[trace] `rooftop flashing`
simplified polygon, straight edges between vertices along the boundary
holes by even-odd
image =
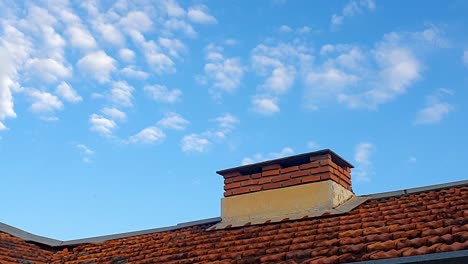
[[[253,164],[251,164],[230,168],[222,170],[216,172],[217,174],[224,175],[229,173],[238,171],[244,174],[250,174],[260,172],[262,171],[262,167],[268,166],[269,165],[278,164],[284,167],[294,166],[310,162],[310,157],[323,155],[330,154],[333,162],[340,166],[345,167],[354,168],[354,166],[348,162],[336,153],[329,149],[322,150],[300,154],[292,156],[265,161]]]

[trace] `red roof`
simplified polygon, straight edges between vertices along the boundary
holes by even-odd
[[[62,247],[37,246],[5,233],[0,233],[0,263],[87,263],[277,263],[346,263],[360,261],[403,257],[464,250],[468,249],[468,187],[464,186],[449,187],[439,190],[428,190],[416,193],[369,200],[345,214],[265,224],[228,229],[207,231],[214,223],[197,225],[164,232],[158,232],[109,240],[104,242]]]

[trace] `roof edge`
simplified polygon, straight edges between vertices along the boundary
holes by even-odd
[[[411,194],[428,191],[433,191],[448,188],[467,186],[468,184],[468,180],[464,180],[460,181],[452,182],[448,183],[431,185],[420,187],[406,189],[386,192],[370,194],[368,195],[362,195],[359,197],[366,197],[371,200],[385,198],[398,196]]]
[[[215,224],[221,221],[220,216],[211,218],[187,222],[177,224],[177,225],[144,230],[121,233],[116,234],[92,237],[80,239],[62,241],[32,234],[23,230],[19,229],[3,223],[0,223],[0,231],[22,239],[26,241],[40,244],[51,247],[59,247],[74,246],[82,244],[94,243],[123,238],[140,235],[162,232],[171,231],[188,227],[199,225],[211,224]]]
[[[468,263],[468,250],[461,250],[459,251],[446,252],[438,253],[433,253],[429,254],[412,256],[395,258],[387,259],[373,260],[369,261],[355,262],[355,264],[447,264]]]

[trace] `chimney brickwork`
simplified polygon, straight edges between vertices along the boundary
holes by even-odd
[[[289,166],[282,165],[280,160],[277,164],[269,164],[257,169],[259,172],[248,173],[242,172],[242,166],[239,170],[235,170],[222,174],[224,178],[224,196],[226,197],[280,188],[328,180],[331,180],[339,184],[349,191],[352,191],[351,180],[351,168],[347,164],[343,165],[339,165],[333,161],[332,154],[324,154],[316,156],[312,155],[304,162],[303,160],[300,164]]]

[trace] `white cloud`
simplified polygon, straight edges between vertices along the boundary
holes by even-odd
[[[69,38],[71,45],[78,48],[85,50],[93,49],[97,46],[96,42],[94,38],[84,26],[80,24],[75,24],[70,26],[69,26],[66,32]]]
[[[167,1],[163,1],[162,3],[169,17],[181,17],[185,16],[185,10],[181,7],[179,5],[176,1],[172,0],[165,0]]]
[[[150,31],[153,27],[153,23],[146,13],[142,11],[129,11],[125,17],[121,18],[120,22],[119,22],[122,27],[128,32],[134,31],[141,32],[146,32]]]
[[[463,55],[462,59],[465,65],[468,66],[468,50],[465,50],[463,54]]]
[[[7,130],[8,129],[1,121],[0,124],[0,131]],[[1,140],[1,136],[0,138]]]
[[[93,113],[90,117],[89,121],[91,124],[91,130],[96,132],[104,136],[108,136],[112,135],[113,130],[117,127],[116,123],[112,120],[104,117],[104,116]]]
[[[374,11],[376,7],[374,0],[350,0],[343,8],[341,14],[333,14],[331,20],[332,29],[333,28],[335,28],[342,24],[345,18],[347,18],[364,13],[366,11]]]
[[[160,47],[152,40],[143,43],[143,49],[145,57],[147,62],[152,68],[155,72],[160,74],[163,73],[175,73],[175,64],[171,58],[162,52]]]
[[[61,63],[55,60],[50,58],[46,58],[42,59],[35,58],[27,61],[25,67],[29,74],[36,76],[48,82],[56,82],[59,78],[63,78],[70,77],[72,73],[71,68],[65,66]]]
[[[166,50],[169,54],[170,55],[174,57],[179,57],[179,54],[186,51],[187,49],[183,43],[180,40],[176,39],[166,38],[160,37],[158,41],[160,45],[161,46],[166,49]]]
[[[217,22],[216,18],[211,15],[208,14],[208,12],[207,7],[203,5],[198,5],[200,6],[196,6],[189,8],[187,15],[189,20],[190,20],[195,23],[206,24],[216,24]]]
[[[245,157],[240,164],[245,165],[261,162],[267,160],[277,159],[280,158],[293,155],[294,154],[294,150],[290,147],[285,147],[279,152],[272,152],[267,154],[257,153],[254,156],[250,157]]]
[[[439,122],[443,120],[450,112],[454,110],[454,107],[450,104],[442,100],[448,95],[452,95],[453,93],[452,91],[445,89],[438,89],[435,93],[431,95],[426,98],[426,106],[417,112],[414,124],[434,124]]]
[[[89,155],[93,155],[94,153],[94,151],[90,149],[90,148],[83,144],[77,144],[76,147],[83,153],[81,154]]]
[[[126,62],[133,62],[133,61],[135,57],[135,53],[134,51],[127,48],[124,48],[119,50],[119,57]]]
[[[69,85],[65,82],[61,82],[57,87],[55,91],[56,94],[68,102],[77,103],[82,101],[82,97],[77,94],[76,90],[75,90]]]
[[[94,151],[87,146],[83,144],[76,144],[75,146],[79,151],[82,158],[82,161],[86,163],[90,163],[91,161],[91,156],[94,155]]]
[[[109,81],[111,72],[116,69],[116,61],[111,57],[107,55],[104,51],[101,50],[99,51],[89,53],[85,56],[79,60],[77,64],[81,71],[85,72],[89,74],[93,75],[96,80],[102,83]]]
[[[329,53],[334,51],[335,49],[335,47],[334,46],[330,44],[326,44],[321,47],[320,52],[321,55],[325,55]]]
[[[133,87],[126,82],[124,81],[116,81],[118,82],[113,82],[113,84],[108,96],[108,99],[116,105],[125,107],[129,107],[133,106],[133,103],[132,103],[134,87]]]
[[[182,116],[176,113],[169,113],[165,115],[165,117],[158,121],[157,125],[165,128],[177,130],[184,130],[186,127],[190,122],[182,117]]]
[[[307,148],[315,150],[319,148],[321,146],[315,141],[308,141],[307,144]]]
[[[159,128],[152,126],[151,126],[142,130],[138,133],[130,137],[129,138],[128,142],[130,143],[137,144],[154,144],[154,143],[163,141],[166,135]]]
[[[170,19],[164,22],[166,23],[164,24],[166,28],[172,31],[181,31],[187,36],[193,38],[197,36],[197,34],[196,32],[191,25],[184,21],[179,19]]]
[[[266,115],[271,115],[280,111],[280,109],[275,98],[257,96],[252,99],[252,106],[254,111],[261,114]]]
[[[96,21],[93,26],[97,32],[99,32],[102,38],[109,43],[118,46],[123,46],[125,43],[125,39],[121,32],[120,31],[115,25],[108,23],[107,23],[100,21]]]
[[[207,151],[210,145],[212,144],[209,139],[197,134],[190,134],[185,136],[184,136],[182,140],[181,141],[181,146],[183,151],[186,152],[203,152]]]
[[[371,157],[375,149],[373,144],[367,142],[363,142],[358,144],[355,149],[354,159],[357,163],[354,173],[355,177],[357,181],[370,181],[374,173],[372,169],[372,164]]]
[[[149,73],[142,71],[136,69],[135,66],[129,66],[120,70],[120,73],[125,76],[130,78],[141,79],[146,79],[149,77]]]
[[[121,121],[125,121],[127,118],[127,116],[125,112],[121,111],[116,108],[112,108],[106,107],[102,109],[101,108],[101,112],[112,119],[113,120]]]
[[[286,25],[281,25],[278,29],[279,32],[284,33],[288,33],[292,32],[292,28]]]
[[[60,110],[63,109],[63,104],[58,97],[47,92],[40,91],[36,89],[24,89],[24,93],[29,96],[32,100],[33,102],[31,106],[31,111],[36,113],[45,112],[52,112],[56,110]]]
[[[19,68],[20,68],[23,62],[29,58],[32,48],[32,44],[25,35],[7,22],[6,21],[2,23],[3,33],[0,38],[0,60],[3,64],[0,68],[0,120],[3,120],[7,118],[15,118],[16,114],[14,110],[14,103],[12,94],[12,90],[20,85],[17,82]]]
[[[207,78],[213,82],[213,87],[220,89],[223,91],[232,92],[240,86],[244,73],[244,68],[241,63],[239,58],[226,58],[221,54],[222,48],[211,45],[209,45],[206,50],[208,51],[206,56],[207,62],[204,67],[204,70]]]
[[[194,133],[187,135],[182,139],[181,144],[182,150],[185,152],[202,152],[207,151],[210,145],[221,142],[226,139],[229,134],[234,130],[239,121],[236,117],[228,113],[226,113],[212,120],[217,123],[217,127],[210,129],[198,134]]]
[[[262,83],[262,88],[279,94],[284,93],[293,85],[295,78],[296,71],[294,67],[291,66],[287,67],[281,66],[274,69],[269,77],[265,81],[263,85]]]
[[[180,98],[182,94],[182,91],[178,89],[169,89],[166,87],[162,85],[152,85],[150,86],[146,86],[145,85],[144,90],[147,94],[150,97],[154,100],[160,102],[169,103],[173,103],[177,102]]]
[[[215,118],[215,120],[221,128],[226,129],[232,129],[236,126],[235,125],[239,123],[239,120],[234,116],[231,114],[227,113]]]

